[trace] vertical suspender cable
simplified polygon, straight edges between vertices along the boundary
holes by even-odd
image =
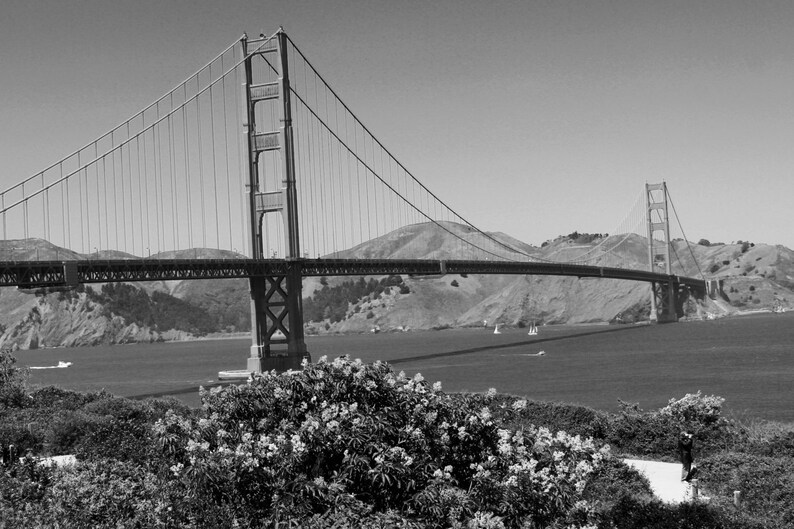
[[[129,196],[129,205],[131,229],[130,236],[130,241],[132,248],[132,253],[135,253],[135,233],[136,225],[134,221],[134,202],[135,194],[133,190],[132,161],[132,145],[129,127],[129,120],[127,123],[127,138],[126,142],[127,154],[127,174],[129,181],[129,187],[130,191]],[[141,218],[141,223],[144,221]],[[140,198],[140,191],[138,194]]]
[[[212,88],[212,83],[209,89],[210,113],[210,125],[211,147],[212,161],[213,189],[214,201],[215,205],[214,210],[215,214],[216,240],[216,248],[220,249],[219,210],[217,176],[216,162],[215,141],[215,131],[214,108]],[[212,80],[212,69],[210,64],[209,74],[210,76],[210,80]]]
[[[187,121],[187,116],[188,106],[181,109],[183,129],[183,159],[184,165],[185,185],[187,192],[187,234],[188,240],[186,248],[191,246],[193,240],[192,227],[193,229],[192,208],[192,201],[191,182],[189,164],[189,135]],[[178,174],[176,170],[174,172],[174,198],[175,204],[178,203],[178,186],[175,180]],[[187,103],[187,82],[183,86],[184,99]]]
[[[200,98],[196,97],[195,100],[196,104],[197,126],[198,150],[199,181],[200,195],[200,207],[199,212],[201,220],[202,246],[206,248],[206,228],[205,207],[204,176],[203,165],[204,167],[201,122],[201,115]],[[199,77],[198,73],[196,76],[197,92],[200,92]],[[195,247],[195,243],[191,240],[191,245]]]
[[[241,244],[241,249],[245,248],[246,242],[252,237],[248,232],[249,224],[244,217],[241,217],[243,229],[243,238]],[[242,140],[238,138],[237,145],[238,164],[240,168],[245,167],[246,164],[243,159],[242,148]],[[238,211],[242,215],[245,210],[245,195],[244,188],[238,193],[239,201]],[[234,90],[237,110],[243,108],[241,100],[242,94],[240,89]],[[237,130],[242,130],[242,125],[241,121],[242,115],[240,112],[235,112],[235,124]],[[241,73],[239,66],[235,69],[236,75],[237,87],[242,86]],[[233,60],[237,65],[237,53],[236,48],[233,51]],[[240,176],[240,180],[241,184],[244,172],[241,170],[237,172]],[[247,141],[247,135],[245,141]]]
[[[28,205],[28,201],[26,200],[25,185],[24,181],[21,185],[22,196],[23,202],[23,215],[24,223],[23,221],[24,228],[23,233],[24,231],[24,238],[27,239],[29,238]]]
[[[80,223],[80,251],[85,254],[85,244],[86,240],[84,237],[84,214],[85,212],[83,208],[83,191],[82,176],[84,173],[87,177],[87,168],[84,168],[78,175],[78,186],[79,208],[80,213],[79,217]],[[77,159],[78,167],[82,168],[81,157],[81,152],[77,151]]]
[[[141,155],[140,136],[136,135],[136,162],[138,191],[138,209],[140,224],[140,228],[141,256],[143,256],[143,252],[147,246],[145,239],[145,232],[148,233],[147,227],[150,221],[143,215],[143,204],[146,197],[143,190],[143,183],[141,167]]]
[[[339,181],[338,180],[339,194],[339,213],[340,225],[338,229],[341,230],[341,250],[347,249],[345,219],[344,210],[345,206],[344,201],[344,188],[345,190],[341,151],[342,147],[341,145],[337,140],[337,162]],[[339,134],[338,111],[338,101],[335,97],[334,102],[335,112],[334,119],[335,123],[334,124],[336,133]]]
[[[179,221],[177,191],[178,187],[176,182],[177,176],[176,166],[177,162],[176,143],[174,127],[174,121],[169,114],[168,124],[169,132],[168,137],[169,159],[169,171],[171,191],[171,199],[172,209],[171,213],[172,221],[172,229],[174,233],[174,250],[181,249],[179,229]],[[187,179],[187,187],[188,205],[190,201],[189,179]],[[190,232],[190,211],[188,206],[187,216],[188,214],[188,235]],[[173,94],[170,101],[170,110],[173,111]],[[183,108],[182,115],[184,120],[185,113]]]
[[[146,136],[144,133],[141,143],[139,138],[136,147],[138,158],[138,169],[139,187],[141,195],[140,200],[140,216],[142,220],[142,230],[141,243],[143,249],[149,248],[147,254],[151,253],[150,229],[151,221],[149,210],[148,171],[147,165]]]
[[[356,159],[354,160],[356,172],[356,187],[358,195],[358,206],[359,232],[358,243],[364,242],[363,229],[363,222],[362,220],[363,210],[361,198],[361,181],[359,167],[360,169],[360,162]],[[358,136],[357,132],[358,128],[354,120],[353,124],[354,144],[354,149],[356,152],[357,157],[358,155]]]
[[[221,88],[221,94],[223,103],[222,108],[224,143],[224,156],[226,175],[226,194],[228,211],[229,243],[228,249],[233,249],[233,236],[232,207],[231,183],[229,159],[229,145],[227,121],[227,101],[226,88],[227,79],[223,78]],[[225,73],[224,60],[224,55],[221,55],[221,70]]]
[[[71,234],[71,209],[69,187],[69,178],[64,182],[64,186],[66,194],[66,233],[67,235],[64,242],[68,249],[72,249]],[[61,166],[61,172],[62,170],[62,164]]]
[[[162,202],[163,198],[162,175],[162,164],[161,147],[160,130],[162,127],[162,122],[152,131],[153,145],[153,160],[155,196],[155,214],[157,218],[156,235],[157,233],[157,249],[158,253],[162,251],[163,247],[163,239],[162,235],[163,231]],[[157,120],[159,121],[160,117],[159,102],[157,108]]]
[[[111,156],[113,192],[112,199],[113,203],[114,215],[115,250],[120,250],[119,240],[118,223],[117,193],[116,172],[116,162],[115,164],[116,155],[114,134],[112,131],[111,136]],[[112,249],[109,246],[108,249]]]
[[[127,242],[128,236],[126,230],[126,208],[125,197],[126,195],[124,181],[124,156],[123,145],[118,148],[120,159],[120,176],[122,193],[121,194],[122,216],[122,236],[124,243],[124,251],[127,252]],[[122,248],[117,241],[118,250]]]
[[[102,180],[104,185],[103,188],[103,199],[105,210],[104,220],[106,224],[105,235],[105,242],[104,247],[99,249],[109,249],[110,245],[109,240],[110,225],[109,218],[108,201],[107,194],[108,196],[107,167],[106,163],[107,159],[107,155],[102,157],[103,171],[103,175]],[[102,245],[100,237],[100,246]]]
[[[330,224],[331,236],[333,244],[333,252],[335,256],[338,250],[336,235],[337,228],[335,220],[336,216],[335,191],[335,187],[333,180],[333,165],[332,142],[332,137],[330,133],[327,133],[328,143],[327,147],[328,159],[328,167],[330,199],[331,199],[330,208],[331,222]],[[324,88],[325,112],[325,124],[330,128],[328,101],[328,90]]]

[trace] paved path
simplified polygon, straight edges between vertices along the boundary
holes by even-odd
[[[624,459],[625,463],[639,471],[648,479],[655,496],[668,503],[680,503],[691,498],[690,488],[687,483],[681,481],[681,465],[678,463],[669,463],[663,462],[632,459]]]

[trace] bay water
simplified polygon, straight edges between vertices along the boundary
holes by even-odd
[[[608,411],[618,410],[618,398],[649,410],[664,406],[669,400],[699,391],[724,397],[726,414],[790,422],[794,422],[794,313],[775,314],[766,313],[714,320],[661,325],[620,325],[544,326],[536,336],[527,335],[527,329],[502,329],[495,335],[492,327],[417,332],[314,336],[307,337],[307,346],[313,358],[347,355],[368,362],[383,360],[409,375],[419,372],[430,382],[441,381],[444,391],[486,391],[490,388],[535,400],[570,402]],[[104,389],[120,396],[136,397],[172,395],[192,405],[199,405],[198,387],[218,385],[218,371],[245,368],[250,338],[187,341],[183,342],[47,349],[16,352],[20,365],[47,369],[31,369],[31,385],[52,385],[83,391]],[[72,362],[69,367],[57,368],[58,362]]]

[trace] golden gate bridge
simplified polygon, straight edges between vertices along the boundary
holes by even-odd
[[[307,276],[408,274],[528,274],[612,278],[648,282],[651,286],[652,318],[660,322],[677,321],[685,297],[705,295],[706,281],[687,275],[670,237],[671,200],[665,184],[648,184],[614,232],[595,246],[569,250],[550,260],[528,245],[488,232],[472,224],[409,171],[361,121],[282,29],[270,36],[241,37],[186,80],[124,122],[45,169],[0,192],[0,285],[27,288],[72,286],[82,283],[231,278],[249,278],[251,295],[252,341],[247,370],[296,368],[307,354],[303,333],[301,278]],[[407,230],[425,224],[449,243],[434,248],[400,247],[400,240]],[[629,262],[620,257],[622,247],[637,243],[637,236],[643,237],[648,262]],[[379,238],[400,251],[374,256],[363,243]],[[42,252],[35,239],[47,240],[56,250]]]

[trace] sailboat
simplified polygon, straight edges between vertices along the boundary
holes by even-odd
[[[538,329],[534,322],[533,322],[530,327],[528,333],[528,335],[537,335],[538,333]]]
[[[498,328],[498,324],[495,325],[494,334],[501,334],[501,333]]]

